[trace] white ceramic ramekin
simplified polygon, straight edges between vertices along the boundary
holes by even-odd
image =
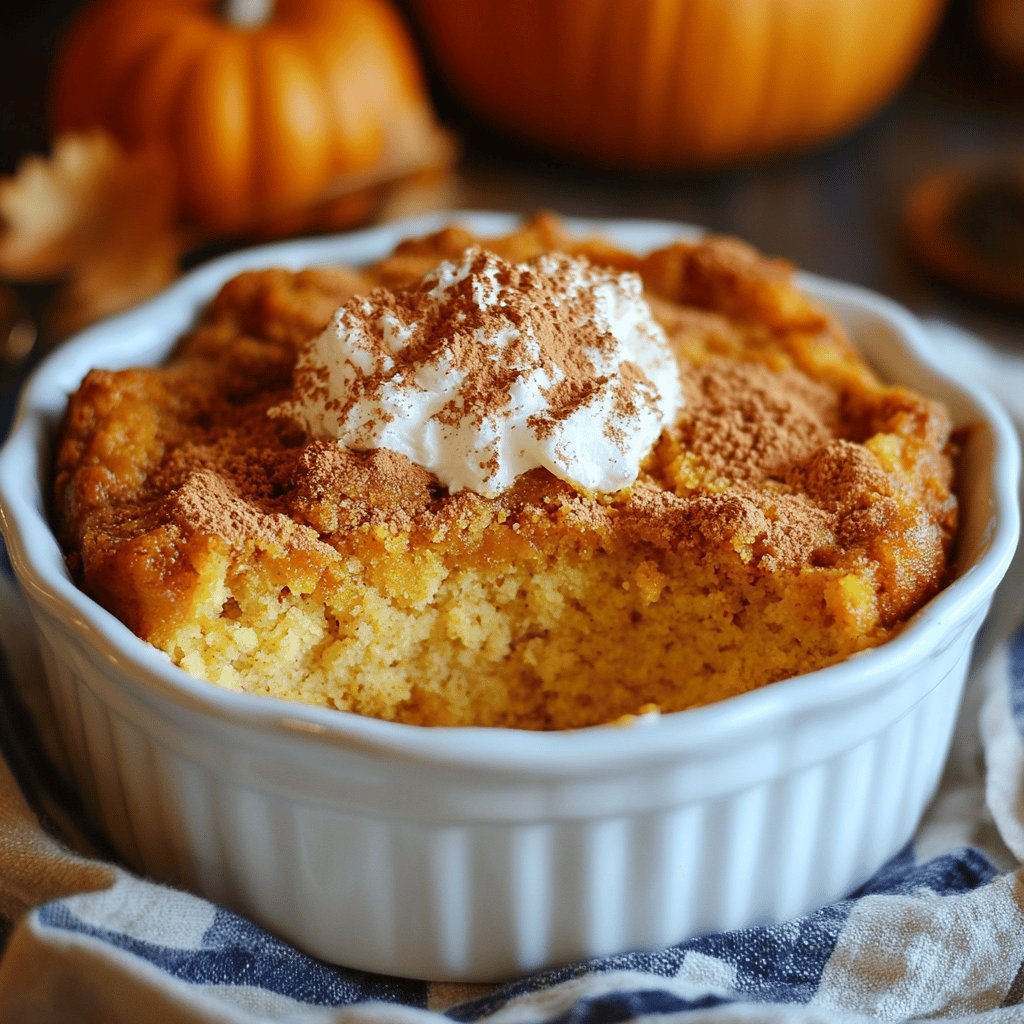
[[[230,692],[188,677],[78,590],[71,581],[48,522],[47,499],[53,435],[67,397],[90,366],[119,367],[160,360],[221,282],[245,267],[372,261],[400,239],[457,219],[485,235],[510,230],[516,219],[496,214],[447,214],[329,239],[295,241],[232,254],[192,272],[156,300],[84,332],[43,364],[26,389],[15,428],[0,458],[0,511],[10,556],[36,620],[64,759],[90,810],[127,862],[154,876],[185,885],[248,915],[322,958],[369,970],[434,979],[491,980],[591,955],[670,944],[689,936],[794,916],[850,891],[909,839],[940,777],[975,635],[1015,546],[1017,453],[1013,430],[993,402],[934,366],[922,328],[906,311],[861,290],[806,276],[804,289],[836,312],[880,372],[944,400],[968,431],[961,466],[963,520],[957,576],[893,641],[842,664],[710,706],[616,727],[547,734],[500,730],[405,726]],[[644,222],[569,222],[572,229],[600,232],[635,250],[649,249],[685,232],[679,225]]]

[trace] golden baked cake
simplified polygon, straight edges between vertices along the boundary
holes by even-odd
[[[457,226],[403,244],[373,267],[250,271],[227,282],[164,367],[90,373],[69,403],[56,462],[55,517],[74,577],[89,594],[188,672],[225,687],[415,724],[565,729],[702,705],[836,662],[887,640],[945,581],[956,518],[949,419],[938,403],[876,379],[836,323],[795,289],[790,266],[725,237],[681,242],[640,257],[595,239],[571,238],[556,218],[541,215],[508,237],[480,240]],[[644,358],[626,353],[611,370],[602,362],[615,346],[608,317],[639,336]],[[506,347],[481,355],[484,335]],[[541,454],[516,469],[528,448]]]

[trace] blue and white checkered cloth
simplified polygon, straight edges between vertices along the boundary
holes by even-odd
[[[50,772],[23,700],[31,701],[34,656],[17,596],[0,566],[0,626],[7,666],[0,674],[0,917],[6,924],[0,961],[0,1022],[293,1022],[297,1024],[476,1021],[498,1024],[589,1024],[599,1022],[952,1020],[1024,1023],[1024,566],[1019,555],[984,634],[942,787],[913,841],[862,888],[842,901],[782,925],[700,937],[658,952],[626,954],[578,964],[497,986],[435,984],[384,977],[328,965],[298,951],[248,921],[192,895],[139,879],[118,865],[81,817],[75,798]],[[1024,360],[998,355],[951,329],[933,324],[934,339],[963,370],[993,388],[1024,426]]]

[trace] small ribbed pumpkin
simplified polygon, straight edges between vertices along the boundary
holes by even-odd
[[[491,124],[544,149],[614,168],[665,170],[716,166],[809,145],[846,130],[873,110],[902,83],[929,36],[945,0],[472,0],[411,0],[439,71],[466,105]]]
[[[435,132],[417,55],[403,21],[388,0],[93,0],[71,26],[56,61],[52,90],[52,116],[56,131],[105,127],[125,146],[160,143],[176,167],[183,219],[213,234],[247,229],[301,209],[346,180],[372,180],[381,163],[405,160]]]

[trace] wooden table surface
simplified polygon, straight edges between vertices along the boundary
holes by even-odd
[[[908,193],[923,176],[966,157],[1018,154],[1024,160],[1024,79],[996,74],[970,31],[968,0],[954,3],[914,78],[880,112],[846,138],[809,152],[743,168],[657,180],[638,180],[596,173],[524,151],[472,127],[455,105],[439,94],[440,109],[464,140],[464,155],[448,202],[466,207],[527,212],[546,207],[569,215],[660,218],[682,221],[742,236],[766,251],[789,258],[807,270],[852,281],[889,295],[924,316],[942,316],[978,333],[996,346],[1024,351],[1024,309],[989,304],[936,282],[921,270],[905,246],[900,215]],[[46,74],[62,24],[77,5],[73,0],[10,0],[0,28],[0,172],[9,173],[22,153],[45,149],[44,100]],[[9,414],[9,385],[0,412]]]

